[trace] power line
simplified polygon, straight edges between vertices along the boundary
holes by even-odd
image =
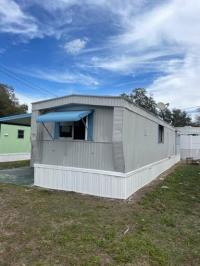
[[[1,63],[0,66],[1,67],[0,71],[4,74],[17,81],[23,84],[28,88],[32,89],[33,90],[37,90],[41,92],[46,95],[47,93],[50,94],[55,97],[57,97],[59,96],[53,93],[49,90],[48,89],[39,87],[34,85],[27,80],[21,77],[17,76],[15,72],[12,71],[5,66]],[[179,106],[175,108],[179,108],[185,110],[192,109],[196,108],[196,109],[200,108],[200,106],[196,106],[184,107]]]
[[[1,71],[8,76],[22,83],[28,87],[34,90],[38,90],[42,92],[44,95],[44,91],[45,92],[54,96],[58,96],[47,89],[36,86],[31,83],[23,78],[22,78],[18,76],[13,72],[9,70],[1,65],[0,66],[2,68]]]
[[[197,109],[200,108],[200,106],[192,106],[190,107],[184,107],[186,108],[182,107],[181,109],[185,109],[183,110],[190,109],[195,109],[193,108]]]
[[[36,86],[32,84],[28,81],[25,79],[18,76],[12,71],[10,70],[6,67],[1,64],[0,65],[1,69],[0,70],[1,72],[10,77],[13,79],[17,80],[17,81],[22,83],[29,88],[33,90],[38,90],[44,94],[45,94],[45,92],[52,95],[52,96],[57,97],[59,96],[55,94],[50,91],[50,90]]]

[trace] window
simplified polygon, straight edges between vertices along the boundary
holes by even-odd
[[[64,138],[72,138],[73,134],[72,135],[73,129],[72,124],[66,123],[60,123],[59,128],[59,137]]]
[[[18,130],[18,139],[24,139],[24,130]]]
[[[87,131],[87,125],[86,127],[87,120],[85,117],[84,119],[77,121],[76,121],[72,123],[67,122],[59,123],[58,126],[59,132],[58,136],[61,138],[69,138],[77,140],[84,140],[86,139]]]
[[[74,123],[74,139],[81,140],[85,140],[86,130],[86,120],[85,118],[79,121],[75,122]]]
[[[160,125],[158,125],[158,143],[164,143],[164,126]]]

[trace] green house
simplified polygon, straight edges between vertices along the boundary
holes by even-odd
[[[5,125],[3,121],[0,121],[0,162],[26,160],[30,159],[31,146],[30,135],[30,124],[29,126],[21,124],[6,124]]]

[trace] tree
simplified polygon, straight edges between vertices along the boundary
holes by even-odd
[[[180,127],[192,125],[191,117],[184,111],[183,111],[179,109],[173,109],[172,111],[168,108],[164,109],[166,110],[160,111],[159,110],[159,115],[162,119],[175,127]]]
[[[3,84],[0,83],[0,117],[3,116],[15,114],[27,113],[28,107],[26,104],[20,104],[19,101],[15,95],[14,90],[13,88],[7,85]]]
[[[155,101],[152,96],[147,96],[147,93],[145,89],[143,88],[136,88],[136,89],[132,91],[129,95],[125,93],[124,92],[121,96],[128,101],[141,107],[157,115],[157,108],[156,110],[157,105]]]
[[[171,111],[168,107],[168,105],[165,106],[167,107],[163,110],[158,110],[158,107],[156,102],[151,95],[149,97],[147,94],[146,90],[143,88],[138,88],[134,90],[129,94],[123,93],[121,96],[128,101],[133,104],[135,104],[149,111],[158,116],[168,123],[174,126],[175,127],[181,127],[189,125],[192,125],[191,118],[186,112],[179,109],[174,109]]]
[[[200,126],[200,109],[199,107],[196,111],[199,113],[196,115],[194,125],[196,126]]]
[[[161,111],[161,109],[158,113],[159,117],[160,117],[165,121],[170,124],[171,122],[172,124],[172,119],[173,115],[169,108],[166,107],[166,109]]]
[[[200,125],[200,115],[197,115],[195,119],[195,121],[194,125],[199,127]]]
[[[180,127],[187,126],[191,125],[192,121],[191,123],[191,118],[186,112],[179,109],[173,109],[172,112],[172,125],[175,127]]]

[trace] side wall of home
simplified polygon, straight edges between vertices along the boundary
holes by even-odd
[[[176,136],[175,130],[171,127],[164,123],[160,119],[160,125],[164,125],[164,142],[159,144],[158,139],[158,128],[159,124],[152,120],[135,113],[129,110],[125,109],[123,111],[123,148],[125,164],[125,172],[128,172],[144,166],[161,160],[175,155],[176,151],[176,146],[175,139],[176,141]]]

